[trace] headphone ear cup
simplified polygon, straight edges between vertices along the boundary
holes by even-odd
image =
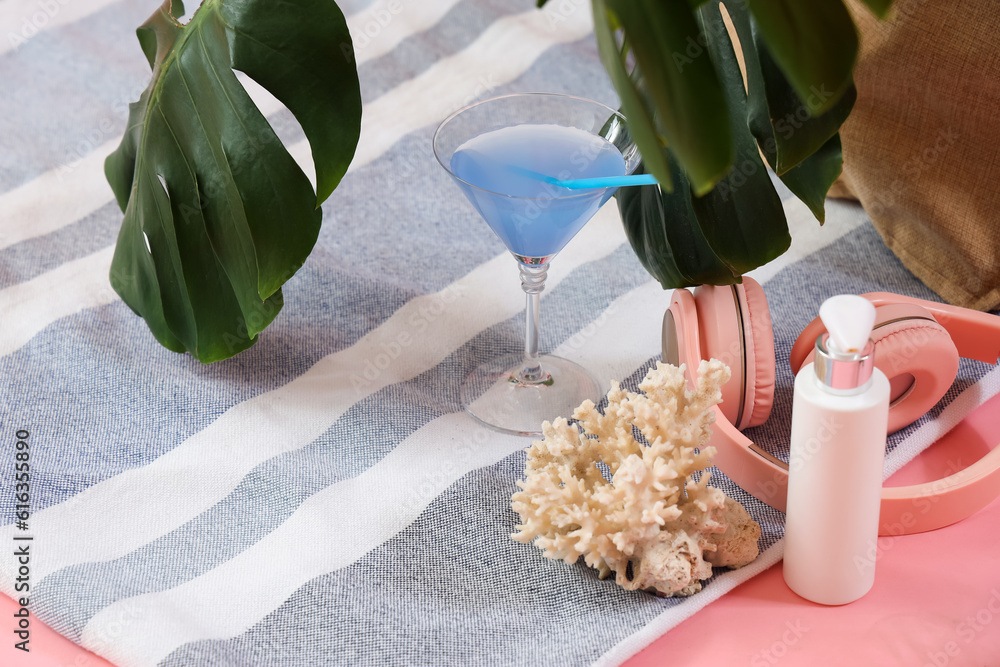
[[[959,352],[947,331],[933,319],[914,318],[894,321],[878,327],[871,336],[875,344],[875,365],[889,378],[891,387],[888,432],[892,433],[912,423],[928,412],[945,394],[954,382],[959,364]]]
[[[743,370],[744,366],[742,330],[741,326],[742,310],[739,302],[742,298],[733,286],[717,286],[703,285],[695,288],[693,295],[697,309],[702,359],[717,359],[730,367],[731,377],[721,388],[722,398],[719,408],[725,418],[738,429],[743,418],[744,386]]]
[[[889,304],[876,308],[876,321],[871,337],[875,344],[874,363],[890,380],[890,403],[888,432],[892,433],[912,423],[928,412],[944,395],[953,383],[958,370],[959,353],[949,334],[925,308],[912,304]],[[814,347],[816,338],[827,330],[817,318],[807,326],[793,347],[790,359],[793,373],[814,360]]]
[[[774,393],[776,368],[773,330],[766,297],[762,287],[752,278],[744,277],[741,287],[745,297],[744,336],[746,343],[747,368],[745,377],[747,399],[744,414],[744,424],[737,425],[741,428],[761,425],[766,421],[772,410]]]
[[[719,407],[725,417],[739,429],[759,425],[767,419],[772,409],[775,379],[775,358],[772,328],[765,294],[760,285],[751,278],[744,277],[742,284],[727,286],[699,286],[694,292],[700,326],[701,350],[703,359],[719,359],[731,369],[731,378],[722,388],[722,402]]]

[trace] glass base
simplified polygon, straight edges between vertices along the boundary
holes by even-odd
[[[461,385],[461,402],[466,411],[480,422],[494,429],[511,434],[525,436],[540,436],[542,423],[561,417],[571,418],[574,411],[584,400],[599,401],[603,394],[597,381],[587,370],[572,361],[549,355],[540,355],[539,360],[543,373],[538,382],[526,382],[517,380],[523,367],[523,354],[511,354],[486,362],[471,373]]]

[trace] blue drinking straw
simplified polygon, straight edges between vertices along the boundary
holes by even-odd
[[[652,174],[635,174],[633,175],[627,175],[564,180],[555,180],[554,185],[570,189],[583,189],[616,187],[642,185],[654,185],[659,183]]]
[[[531,170],[512,165],[507,165],[510,169],[522,175],[553,185],[569,189],[589,189],[644,185],[654,185],[658,183],[654,175],[648,174],[639,174],[562,180]]]

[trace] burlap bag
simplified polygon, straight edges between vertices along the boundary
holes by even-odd
[[[1000,307],[1000,3],[995,0],[897,0],[891,19],[881,22],[855,0],[848,2],[860,32],[861,48],[855,74],[859,97],[853,111],[841,130],[845,170],[830,195],[859,199],[888,246],[917,277],[949,303],[987,311]]]

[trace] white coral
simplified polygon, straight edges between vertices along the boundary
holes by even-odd
[[[617,583],[628,590],[650,589],[663,596],[688,595],[701,590],[701,580],[710,577],[712,565],[736,568],[757,558],[760,529],[743,507],[716,488],[708,486],[713,447],[706,447],[715,413],[710,409],[721,400],[720,386],[730,378],[730,371],[721,361],[701,361],[696,390],[687,390],[683,369],[658,362],[639,386],[643,394],[623,391],[616,381],[607,396],[609,402],[602,415],[590,400],[581,405],[573,415],[583,430],[561,418],[543,425],[543,438],[529,447],[524,479],[511,500],[522,521],[512,539],[538,546],[547,557],[573,563],[581,556],[604,577],[615,571]],[[611,480],[606,479],[596,464],[602,460],[610,470]],[[647,445],[635,437],[638,429]]]

